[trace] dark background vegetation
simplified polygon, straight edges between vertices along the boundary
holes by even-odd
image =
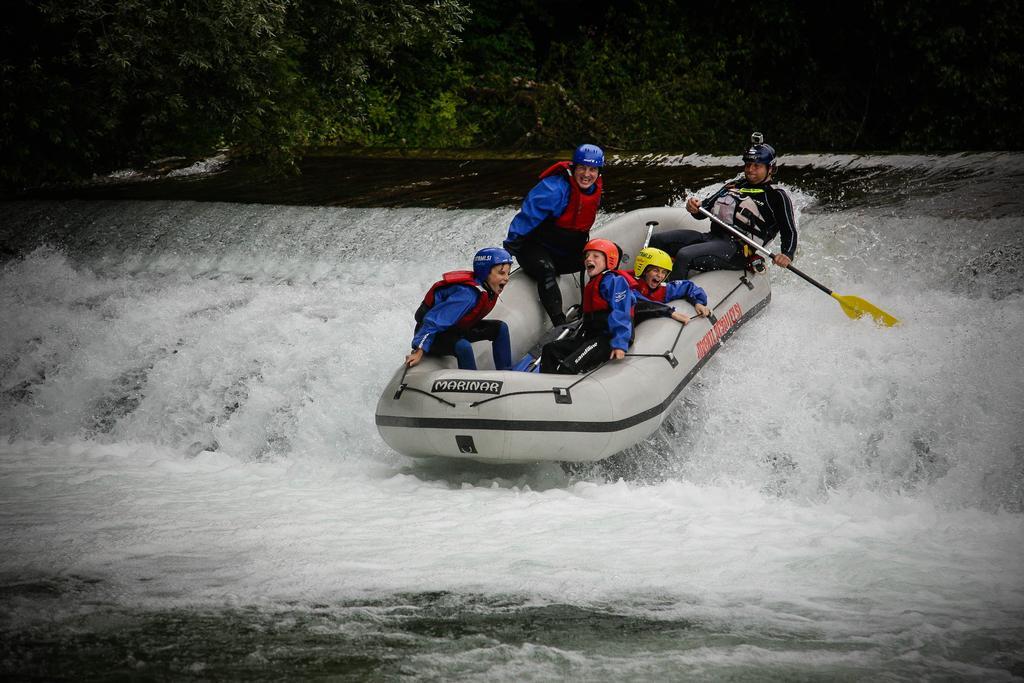
[[[8,188],[74,179],[172,156],[202,156],[222,147],[285,168],[316,147],[521,150],[566,149],[587,140],[617,151],[735,152],[755,128],[783,151],[951,151],[1020,150],[1024,71],[1021,1],[954,0],[938,5],[874,1],[819,3],[779,0],[765,4],[727,0],[700,4],[620,0],[91,0],[7,0],[2,28],[1,179]]]

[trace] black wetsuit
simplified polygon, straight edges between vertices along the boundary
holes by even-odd
[[[652,236],[650,246],[664,250],[674,258],[674,267],[668,280],[688,279],[690,270],[703,271],[725,269],[742,269],[747,266],[741,241],[712,220],[710,233],[691,230],[680,230],[668,231]],[[796,251],[798,238],[795,217],[791,200],[785,191],[775,187],[769,182],[753,185],[744,178],[725,186],[716,194],[702,202],[703,208],[712,211],[716,201],[730,188],[738,190],[762,190],[762,192],[744,193],[744,196],[755,203],[760,217],[754,221],[753,238],[765,245],[781,233],[781,253],[792,259]],[[703,220],[707,217],[698,213],[695,218]]]

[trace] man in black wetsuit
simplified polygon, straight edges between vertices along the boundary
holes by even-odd
[[[715,194],[702,202],[697,197],[689,197],[685,208],[699,220],[707,217],[698,210],[703,208],[762,244],[766,244],[781,233],[781,252],[775,255],[773,262],[784,269],[792,263],[797,247],[797,228],[791,199],[785,191],[774,186],[772,182],[777,166],[777,157],[773,147],[764,143],[761,133],[751,135],[751,146],[743,153],[744,177],[725,185]],[[725,269],[744,269],[753,250],[713,221],[709,233],[692,230],[673,230],[652,236],[650,246],[667,252],[675,257],[670,280],[688,279],[691,270],[703,271]]]

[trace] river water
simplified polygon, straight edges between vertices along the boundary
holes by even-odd
[[[373,426],[374,402],[409,345],[412,312],[426,287],[481,246],[499,242],[533,176],[550,160],[320,159],[297,178],[264,181],[238,165],[151,181],[131,177],[4,202],[0,228],[0,672],[8,679],[292,678],[346,680],[1021,680],[1024,676],[1024,293],[1024,155],[963,154],[937,157],[789,156],[779,177],[798,205],[801,233],[797,265],[841,294],[859,295],[903,320],[896,329],[848,319],[834,300],[792,275],[775,269],[770,307],[732,337],[681,396],[663,430],[606,463],[567,472],[557,465],[507,466],[412,460],[388,450]],[[606,170],[607,202],[600,222],[641,206],[675,204],[737,171],[732,158],[658,156],[619,158]]]

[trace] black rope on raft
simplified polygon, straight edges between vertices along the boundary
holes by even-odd
[[[424,391],[420,389],[413,387],[409,387],[403,386],[402,389],[412,392],[422,394],[430,397],[450,407],[456,407],[456,404],[441,398],[430,392]]]
[[[551,387],[550,389],[521,391],[495,396],[470,403],[470,407],[474,408],[489,402],[514,396],[546,394],[553,394],[557,403],[571,403],[570,390],[587,379],[606,364],[606,360],[568,386],[564,387]],[[685,325],[681,324],[671,347],[662,354],[636,354],[627,353],[625,357],[643,358],[647,357],[664,359],[674,368],[678,366],[679,362],[674,353],[680,341]],[[429,392],[405,385],[404,380],[407,366],[400,381],[400,387],[395,395],[395,399],[399,398],[404,389],[429,396],[448,406],[456,407],[456,405]],[[748,283],[742,280],[718,302],[718,307],[739,289]],[[718,320],[712,312],[708,318],[713,326]]]

